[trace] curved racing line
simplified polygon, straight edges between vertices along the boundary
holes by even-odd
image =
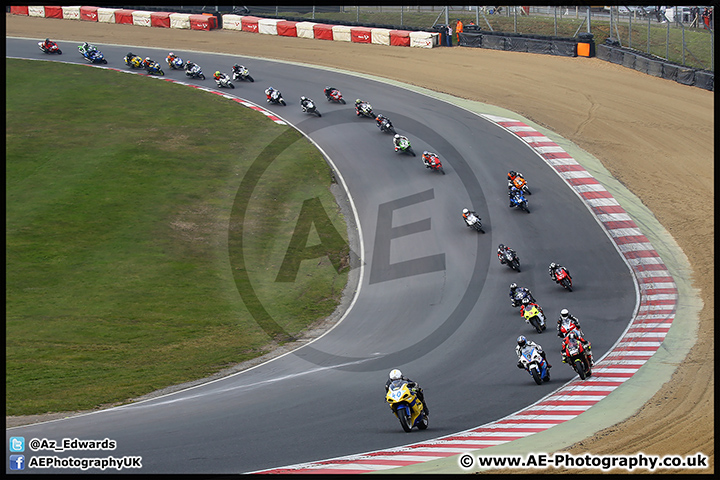
[[[400,447],[257,471],[252,473],[360,473],[386,470],[462,454],[474,450],[503,444],[538,433],[575,418],[604,398],[636,373],[640,368],[660,347],[673,322],[677,306],[678,289],[670,273],[657,252],[629,215],[603,186],[583,167],[561,147],[546,136],[520,121],[500,116],[481,114],[482,117],[513,134],[537,153],[577,194],[602,226],[630,268],[639,287],[639,307],[633,319],[621,337],[603,358],[596,362],[592,377],[585,380],[576,378],[528,407],[498,420],[467,430],[428,441]],[[210,88],[162,77],[166,81],[188,86],[219,95],[264,114],[277,124],[294,126],[275,114],[249,101]],[[89,66],[157,78],[143,73],[96,65]],[[322,152],[335,171],[339,173],[327,155]],[[341,181],[350,199],[346,183]],[[351,310],[352,304],[343,317]]]

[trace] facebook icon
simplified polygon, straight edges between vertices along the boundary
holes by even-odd
[[[10,458],[10,469],[13,470],[24,470],[24,455],[11,455]]]

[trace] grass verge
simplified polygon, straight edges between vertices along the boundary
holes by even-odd
[[[229,222],[235,203],[244,202],[249,206],[243,218],[247,271],[256,293],[290,337],[334,311],[347,280],[347,261],[338,274],[327,256],[302,261],[293,282],[275,282],[305,200],[319,204],[346,243],[346,226],[329,188],[333,175],[319,152],[302,135],[228,99],[163,81],[84,66],[6,59],[6,416],[89,409],[130,399],[164,387],[211,375],[225,367],[266,353],[271,337],[247,310],[236,286],[228,245],[235,241]],[[238,190],[252,162],[280,136],[290,140],[251,192]],[[272,245],[264,255],[257,253]]]

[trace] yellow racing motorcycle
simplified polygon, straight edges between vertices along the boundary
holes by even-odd
[[[424,411],[424,407],[422,403],[415,392],[415,388],[411,388],[406,380],[394,380],[389,387],[386,396],[386,400],[399,421],[404,431],[409,433],[416,425],[420,430],[424,430],[428,428],[428,418]]]

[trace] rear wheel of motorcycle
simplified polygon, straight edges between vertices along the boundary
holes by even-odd
[[[537,369],[533,369],[532,368],[531,373],[536,384],[540,385],[542,384],[542,380],[539,373]]]
[[[400,423],[402,427],[405,432],[410,432],[412,428],[412,427],[409,423],[410,418],[406,416],[404,411],[398,411],[398,416]]]

